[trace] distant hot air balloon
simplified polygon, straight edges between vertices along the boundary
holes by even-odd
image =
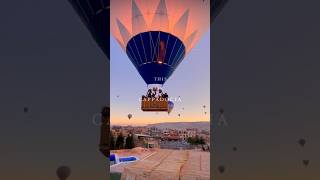
[[[233,151],[237,151],[239,149],[237,147],[233,147]]]
[[[130,120],[132,118],[132,114],[128,114],[128,119]]]
[[[224,173],[226,168],[224,168],[226,167],[222,165],[218,167],[218,171],[222,174]]]
[[[307,167],[308,166],[310,161],[308,160],[303,160],[304,167],[305,165]]]
[[[180,117],[180,114],[177,115]]]
[[[168,101],[168,114],[170,114],[174,107],[174,103],[172,101]]]
[[[222,107],[219,111],[218,118],[218,123],[217,121],[218,126],[223,126],[221,125],[228,126],[228,124],[224,115],[224,110]]]
[[[28,107],[24,107],[23,111],[25,112],[23,113],[28,113],[29,112],[29,108]]]
[[[57,169],[56,173],[59,179],[61,180],[65,180],[71,175],[71,171],[70,167],[66,166],[61,166]]]
[[[306,140],[304,139],[299,139],[298,142],[300,146],[304,147],[306,143]]]

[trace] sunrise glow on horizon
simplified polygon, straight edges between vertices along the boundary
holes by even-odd
[[[111,90],[110,88],[111,125],[133,125],[131,126],[143,125],[166,122],[187,122],[210,121],[210,36],[210,32],[208,31],[181,64],[170,79],[166,83],[162,89],[168,92],[169,96],[176,99],[181,98],[181,101],[177,100],[174,108],[170,115],[166,112],[145,112],[141,111],[141,105],[139,99],[141,95],[145,94],[148,88],[144,81],[129,60],[127,56],[113,37],[111,39],[111,59],[110,63],[111,67]],[[130,112],[133,116],[130,120],[126,117]],[[205,109],[201,106],[206,105]]]

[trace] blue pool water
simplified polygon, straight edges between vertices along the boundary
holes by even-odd
[[[119,164],[120,163],[128,163],[133,162],[139,160],[137,157],[133,156],[123,157],[119,157],[115,154],[111,154],[109,158],[109,159],[111,163],[111,165]]]
[[[122,162],[135,161],[137,160],[137,158],[133,156],[129,156],[131,157],[123,157],[119,158],[119,161]]]

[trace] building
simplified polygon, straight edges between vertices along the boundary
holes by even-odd
[[[134,136],[133,136],[136,146],[140,147],[149,148],[159,148],[159,140],[157,138],[153,138],[152,136],[144,134],[134,134]]]

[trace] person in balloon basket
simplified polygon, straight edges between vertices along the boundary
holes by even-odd
[[[150,89],[148,89],[147,96],[148,98],[152,98],[152,90]]]
[[[157,61],[160,65],[161,64],[164,62],[165,54],[165,46],[166,46],[164,41],[161,40],[159,46],[160,44],[159,52],[157,57]]]
[[[158,92],[159,90],[159,97],[162,97],[163,96],[163,92],[162,89],[159,88]]]
[[[168,98],[168,94],[163,92],[163,90],[159,88],[160,89],[156,88],[152,88],[154,89],[148,89],[147,93],[146,95],[142,95],[142,99],[145,100],[147,99],[148,101],[153,100],[165,100],[165,102]]]
[[[161,98],[162,96],[162,98],[167,100],[168,99],[168,95],[169,94],[165,93],[163,94],[162,94]]]

